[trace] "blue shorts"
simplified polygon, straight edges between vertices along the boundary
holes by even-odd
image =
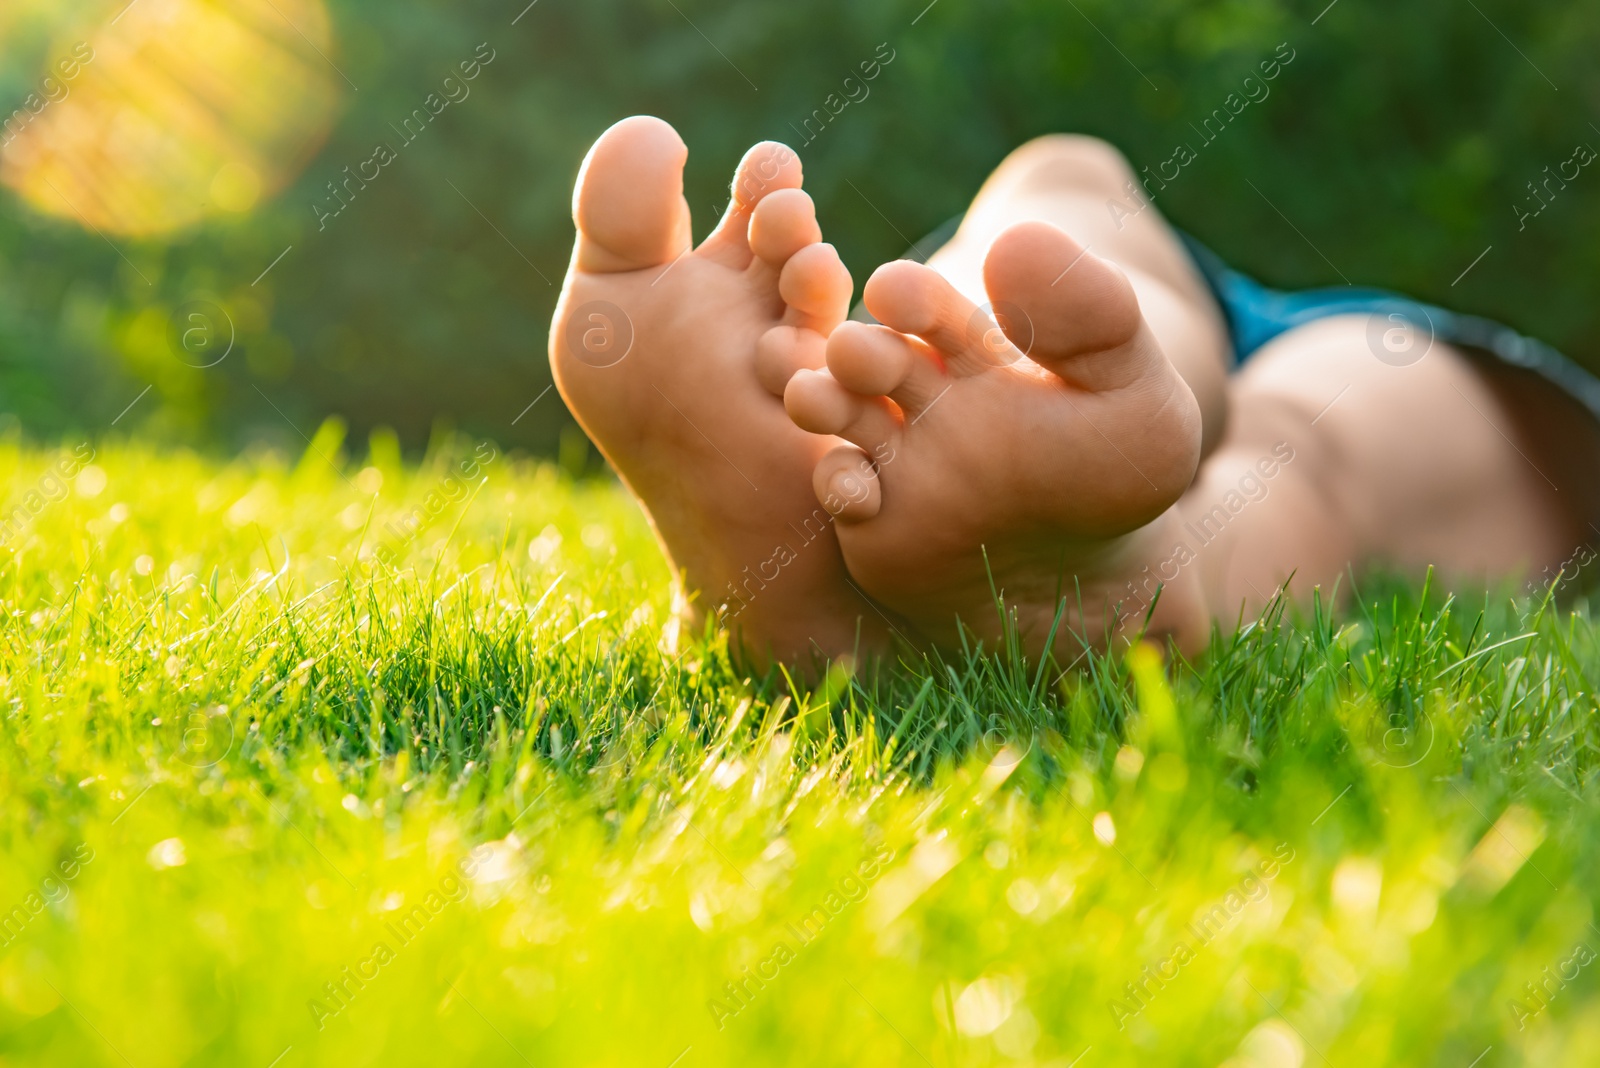
[[[1369,344],[1377,358],[1400,365],[1420,359],[1436,340],[1535,374],[1582,405],[1600,423],[1600,379],[1548,345],[1494,321],[1424,304],[1384,290],[1349,286],[1290,291],[1274,290],[1227,266],[1219,256],[1181,231],[1179,235],[1223,312],[1238,363],[1242,364],[1269,342],[1296,327],[1333,316],[1369,315]],[[902,258],[923,262],[953,237],[962,219],[959,215],[918,242]],[[1395,327],[1411,325],[1422,337],[1396,334]],[[859,305],[852,318],[871,322],[871,316]]]
[[[1225,315],[1237,360],[1241,363],[1271,341],[1296,327],[1328,317],[1353,314],[1373,317],[1368,339],[1378,359],[1385,359],[1384,340],[1390,328],[1407,323],[1423,334],[1428,344],[1434,339],[1533,373],[1577,400],[1600,422],[1600,379],[1550,346],[1494,321],[1424,304],[1387,291],[1349,286],[1290,291],[1274,290],[1227,266],[1217,255],[1186,234],[1179,234]],[[1393,363],[1405,363],[1421,356],[1408,347],[1396,350]]]

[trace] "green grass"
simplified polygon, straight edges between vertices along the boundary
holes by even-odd
[[[1438,1065],[1592,1065],[1600,1055],[1594,900],[1600,874],[1595,697],[1600,639],[1584,608],[1377,584],[1337,618],[1273,611],[1189,666],[1147,647],[1127,657],[1088,657],[1069,675],[999,654],[907,663],[871,678],[837,671],[819,688],[740,675],[715,639],[671,633],[668,576],[641,516],[615,486],[497,454],[464,497],[445,477],[472,444],[440,445],[419,469],[380,440],[372,458],[346,458],[331,427],[300,460],[232,460],[113,443],[13,534],[0,567],[0,909],[12,909],[0,954],[0,1065],[802,1065]],[[14,508],[59,454],[0,443]],[[421,509],[423,528],[403,544],[383,528]]]

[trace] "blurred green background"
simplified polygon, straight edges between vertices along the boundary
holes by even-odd
[[[295,447],[325,415],[342,415],[358,435],[386,425],[413,449],[445,426],[552,453],[571,422],[553,391],[518,419],[551,382],[544,354],[547,326],[570,247],[569,191],[586,146],[615,119],[649,111],[675,123],[691,148],[687,191],[700,235],[715,221],[734,162],[758,138],[786,139],[800,150],[824,227],[858,280],[958,211],[1006,151],[1038,133],[1068,130],[1104,136],[1153,169],[1284,43],[1296,58],[1157,200],[1171,218],[1240,266],[1282,286],[1367,282],[1502,319],[1599,367],[1600,175],[1584,170],[1521,230],[1514,205],[1532,205],[1528,188],[1585,143],[1598,147],[1600,13],[1588,5],[1537,6],[1505,0],[1416,0],[1404,5],[1318,0],[937,0],[537,0],[328,0],[325,33],[312,24],[316,0],[274,4],[163,0],[82,4],[11,0],[0,19],[0,116],[20,106],[59,57],[84,40],[98,51],[82,75],[119,79],[51,105],[63,123],[122,92],[187,141],[167,148],[212,162],[235,150],[227,122],[170,122],[162,108],[207,115],[228,85],[280,140],[261,134],[260,154],[283,169],[282,190],[213,181],[201,219],[167,227],[88,226],[29,197],[26,158],[0,191],[0,408],[34,436],[121,431],[230,448],[264,440]],[[312,205],[332,203],[327,185],[398,138],[394,129],[484,44],[495,58],[324,230]],[[197,299],[225,308],[238,337],[226,360],[201,370],[173,353],[174,313]],[[809,145],[798,130],[866,59],[894,57]],[[182,28],[199,8],[240,22],[226,50]],[[138,21],[161,47],[119,67],[111,41]],[[85,164],[88,182],[139,181],[113,153]],[[299,68],[250,59],[254,33],[264,56],[311,44]],[[113,143],[130,124],[123,112],[85,136]],[[270,27],[266,9],[295,15],[295,35]]]

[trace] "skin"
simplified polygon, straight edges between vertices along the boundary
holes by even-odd
[[[1087,643],[1114,644],[1147,627],[1197,651],[1213,625],[1260,609],[1292,575],[1294,594],[1331,589],[1353,563],[1378,559],[1411,571],[1436,565],[1450,582],[1475,584],[1560,562],[1577,543],[1593,475],[1593,427],[1541,390],[1483,370],[1450,346],[1406,335],[1390,339],[1427,355],[1402,367],[1375,358],[1366,316],[1325,319],[1276,338],[1235,375],[1223,317],[1176,235],[1152,207],[1119,220],[1107,203],[1125,200],[1132,169],[1104,142],[1069,135],[1032,141],[1007,159],[980,191],[957,236],[927,264],[887,263],[866,284],[865,303],[882,326],[843,322],[851,281],[821,237],[792,152],[760,145],[742,163],[728,217],[703,247],[688,255],[688,210],[681,197],[682,142],[658,119],[630,119],[607,132],[589,154],[574,202],[579,238],[552,337],[552,358],[562,395],[647,510],[683,582],[692,625],[744,578],[736,615],[719,617],[756,662],[884,653],[893,637],[953,648],[965,629],[990,642],[1012,627],[1032,653],[1043,652],[1054,620],[1065,613],[1052,653],[1072,661]],[[607,368],[572,347],[579,306],[602,299],[624,311],[636,338],[627,358]],[[764,562],[775,580],[751,586],[749,567]],[[795,558],[776,569],[769,563],[779,545]],[[805,526],[820,504],[829,523]]]
[[[824,337],[847,313],[853,283],[831,246],[823,244],[796,155],[779,144],[758,145],[748,153],[735,176],[732,201],[719,228],[697,249],[691,249],[689,210],[681,191],[686,148],[671,127],[657,119],[635,116],[607,130],[585,159],[574,196],[575,250],[551,333],[551,361],[557,387],[576,417],[643,506],[680,581],[680,616],[696,630],[714,616],[749,661],[807,663],[888,647],[888,617],[853,587],[845,570],[832,521],[810,491],[811,470],[836,443],[794,427],[782,407],[781,390],[794,370],[823,363]]]

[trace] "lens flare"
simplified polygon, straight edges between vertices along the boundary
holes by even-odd
[[[138,0],[106,20],[87,40],[59,49],[40,81],[50,84],[9,118],[0,155],[0,179],[36,211],[110,233],[142,238],[169,233],[213,217],[242,215],[284,188],[309,161],[329,131],[345,78],[335,63],[331,24],[322,0]]]

